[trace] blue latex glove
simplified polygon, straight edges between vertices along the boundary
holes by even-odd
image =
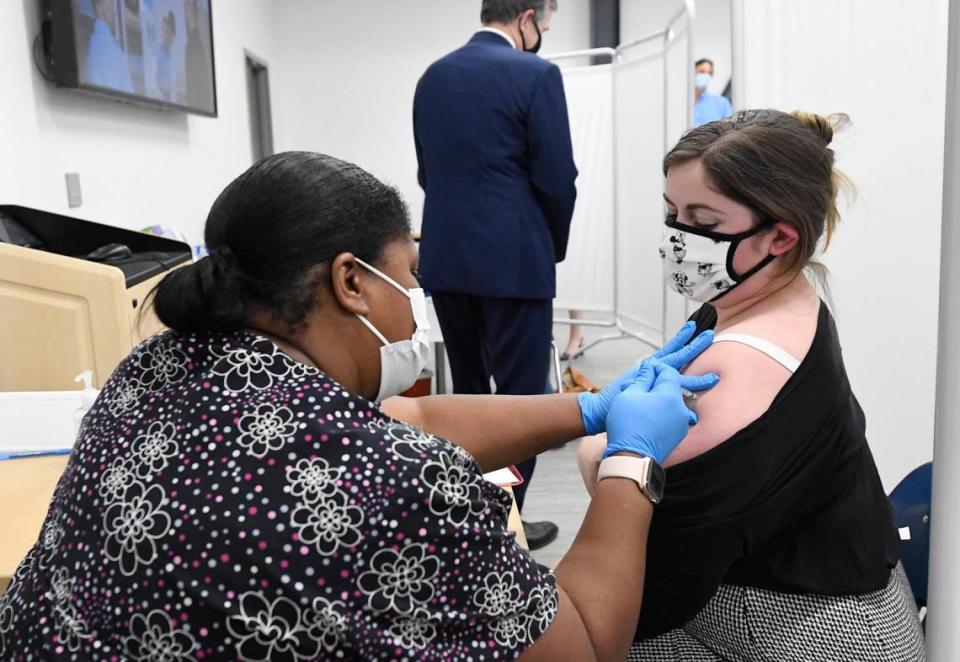
[[[714,331],[707,331],[701,334],[688,345],[686,344],[693,336],[696,330],[696,324],[688,321],[675,336],[653,355],[632,367],[598,393],[581,393],[578,397],[584,427],[587,434],[592,435],[605,431],[607,414],[613,400],[627,385],[636,380],[643,367],[655,361],[679,370],[695,359],[713,343]],[[692,392],[696,392],[710,389],[720,381],[716,373],[706,375],[680,375],[680,384],[682,389]]]
[[[696,423],[696,415],[684,403],[681,384],[681,375],[673,368],[663,363],[653,361],[642,366],[636,380],[630,384],[614,399],[607,416],[607,447],[603,454],[604,459],[617,452],[628,452],[652,458],[661,464],[688,434],[689,426]]]

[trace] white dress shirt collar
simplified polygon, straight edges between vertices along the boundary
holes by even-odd
[[[500,36],[506,40],[513,49],[516,49],[517,47],[512,37],[505,32],[497,28],[486,26],[479,29],[478,32],[488,32],[496,34]]]

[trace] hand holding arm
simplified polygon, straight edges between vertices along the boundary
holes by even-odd
[[[683,399],[680,375],[675,369],[665,364],[654,361],[643,366],[636,381],[629,385],[614,399],[607,417],[607,446],[603,456],[605,458],[622,451],[651,458],[661,464],[687,435],[689,426],[697,423],[696,414],[687,407]]]
[[[644,367],[655,360],[678,370],[700,355],[712,342],[713,332],[705,332],[686,346],[696,329],[691,322],[660,350],[649,358],[633,367],[599,393],[530,396],[484,395],[443,395],[418,398],[390,398],[381,405],[387,415],[412,424],[429,433],[446,438],[471,452],[486,472],[522,461],[573,439],[605,430],[607,413],[614,398],[628,385],[637,379]],[[692,391],[708,390],[719,382],[714,373],[701,376],[679,375],[680,387]]]
[[[607,415],[614,398],[628,385],[637,379],[644,367],[652,361],[658,361],[677,370],[681,369],[692,361],[712,345],[714,335],[713,331],[706,331],[688,344],[695,332],[697,326],[692,322],[687,322],[675,336],[653,355],[632,367],[598,393],[581,393],[579,399],[585,431],[589,435],[594,435],[605,431]],[[693,392],[707,390],[718,384],[719,378],[713,373],[704,375],[680,375],[680,388]]]

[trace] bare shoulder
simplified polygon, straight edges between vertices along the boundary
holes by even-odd
[[[724,442],[762,416],[791,377],[790,371],[757,349],[733,342],[720,342],[712,345],[685,370],[691,374],[718,373],[721,381],[713,390],[699,395],[690,405],[698,413],[699,421],[684,441],[668,459],[665,464],[671,466],[694,458]],[[775,344],[802,361],[809,349],[816,333],[819,307],[814,307],[802,312],[795,310],[777,310],[762,314],[730,327],[723,331],[754,336]]]
[[[749,335],[766,340],[781,348],[795,357],[802,360],[812,344],[818,326],[821,303],[813,291],[802,296],[758,313],[723,329],[720,333],[735,333]]]

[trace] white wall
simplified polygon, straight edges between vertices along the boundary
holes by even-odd
[[[743,5],[744,80],[740,82],[746,107],[800,108],[823,113],[842,111],[850,114],[855,128],[835,142],[840,165],[859,188],[859,199],[847,212],[825,260],[832,272],[831,284],[849,377],[866,413],[869,439],[888,490],[912,468],[931,459],[934,416],[947,36],[947,0],[811,0],[773,3],[766,0],[741,0]]]
[[[220,116],[215,119],[130,105],[56,88],[39,76],[31,59],[31,45],[39,26],[35,0],[3,0],[0,4],[0,83],[4,98],[0,103],[0,203],[15,203],[136,229],[152,224],[174,225],[194,241],[201,241],[204,221],[211,202],[223,187],[252,162],[244,60],[244,48],[273,63],[277,60],[272,5],[264,0],[232,0],[213,4],[215,58]],[[79,172],[85,202],[79,209],[68,210],[63,173]]]
[[[715,77],[709,88],[710,92],[718,94],[722,93],[732,74],[731,35],[731,0],[696,0],[694,61],[705,57],[715,61]],[[684,0],[621,0],[621,44],[663,28],[668,20],[684,7]]]
[[[277,150],[298,149],[323,152],[353,162],[398,187],[409,204],[414,225],[420,226],[423,195],[416,181],[416,160],[412,132],[412,104],[416,83],[430,63],[465,43],[479,26],[480,0],[376,0],[359,3],[354,0],[285,0],[275,8],[283,67],[273,78],[273,95],[283,110],[274,114]],[[561,0],[550,31],[544,35],[543,54],[589,48],[589,0]]]
[[[213,4],[214,42],[220,117],[215,119],[130,105],[60,89],[42,79],[31,62],[31,44],[39,26],[35,0],[1,0],[0,9],[0,84],[5,96],[0,106],[0,143],[4,148],[0,166],[0,203],[17,203],[135,229],[151,224],[173,225],[198,242],[209,206],[222,188],[252,162],[244,57],[245,48],[270,64],[275,148],[323,151],[356,162],[399,187],[410,203],[414,224],[419,224],[422,206],[412,140],[411,105],[416,81],[430,62],[465,42],[479,25],[480,0],[372,0],[361,3],[349,0],[225,0]],[[560,0],[560,8],[544,41],[544,54],[589,47],[589,0]],[[65,172],[79,172],[85,202],[79,209],[68,210],[64,180]]]
[[[542,49],[542,54],[547,56],[558,53],[589,48],[591,44],[591,19],[590,0],[559,0],[558,11],[554,17],[550,31],[545,37]]]
[[[684,0],[620,0],[620,42],[624,43],[660,29],[664,28],[668,20],[683,8]],[[698,7],[704,0],[697,3]]]

